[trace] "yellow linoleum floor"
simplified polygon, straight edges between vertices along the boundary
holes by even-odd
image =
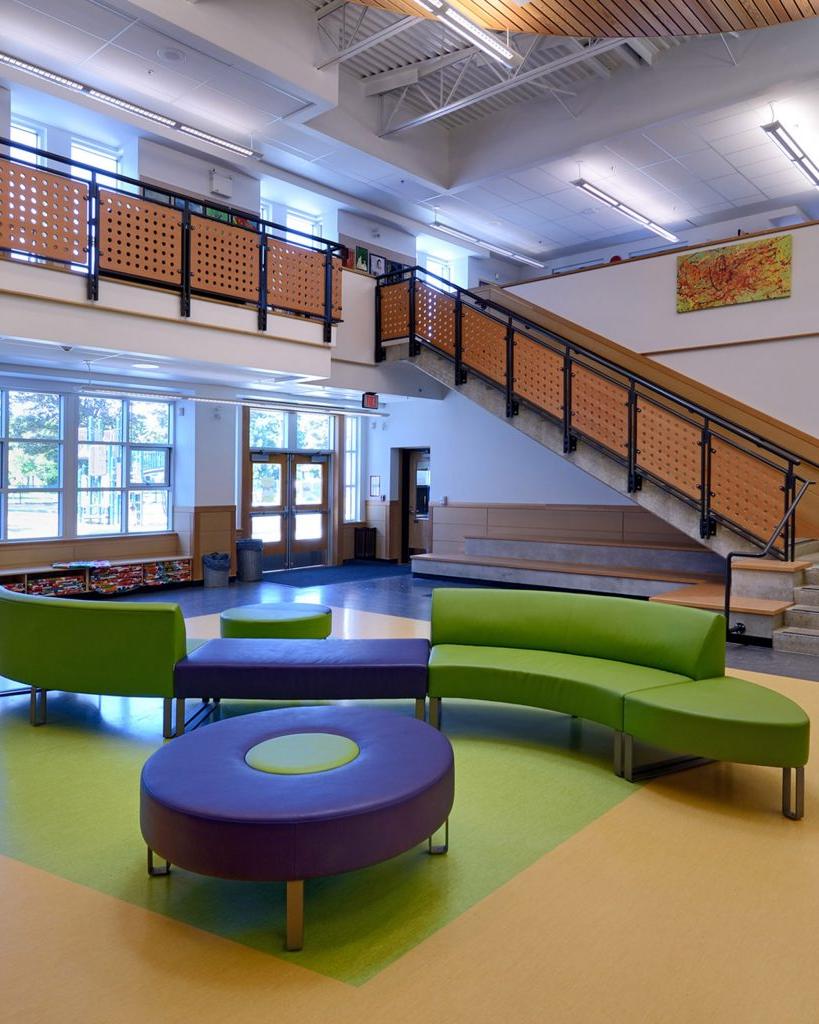
[[[819,786],[809,765],[806,820],[794,824],[779,815],[779,773],[771,769],[717,764],[649,783],[357,989],[14,861],[0,858],[0,1021],[18,1024],[133,1024],[176,1022],[301,1024],[441,1021],[446,1022],[584,1024],[814,1024],[819,1021]],[[346,635],[415,635],[424,622],[346,611],[343,619]],[[819,721],[819,683],[736,672],[794,697]],[[189,621],[191,636],[214,635],[200,631],[213,616]]]

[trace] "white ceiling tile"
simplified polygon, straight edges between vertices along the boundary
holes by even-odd
[[[65,71],[97,51],[105,42],[98,37],[70,26],[39,12],[7,0],[0,4],[0,23],[3,37],[14,41],[13,52],[17,56],[54,67],[58,70]]]
[[[725,205],[723,196],[712,188],[709,184],[698,181],[674,190],[675,194],[685,202],[690,203],[698,209],[705,205],[714,204]]]
[[[141,23],[137,22],[133,24],[120,34],[116,40],[116,45],[140,57],[149,62],[179,73],[198,82],[206,82],[222,64],[207,55]],[[177,50],[182,59],[172,62],[159,56],[161,50]]]
[[[483,188],[499,196],[507,202],[512,203],[520,203],[538,196],[538,192],[514,179],[505,177],[498,177],[483,183]]]
[[[279,117],[284,117],[304,107],[309,101],[283,91],[260,80],[235,69],[217,66],[208,82],[210,86]]]
[[[508,176],[513,180],[541,195],[547,195],[565,188],[567,183],[559,179],[540,168],[534,168],[518,172]]]
[[[550,229],[554,218],[537,216],[523,205],[510,205],[497,213],[497,217],[518,227],[529,228],[536,230],[545,230]],[[565,216],[567,210],[559,208],[561,214]]]
[[[482,210],[486,210],[490,211],[497,210],[509,205],[506,200],[496,194],[481,187],[473,187],[457,192],[458,198],[470,205],[475,206]]]
[[[566,216],[566,207],[557,202],[551,197],[542,196],[527,201],[518,205],[523,212],[535,217],[551,219],[555,219]]]
[[[726,160],[736,168],[741,169],[765,160],[776,154],[782,156],[769,140],[762,139],[758,144],[726,155]]]
[[[708,184],[727,200],[762,198],[761,193],[745,178],[740,174],[735,173],[712,179]]]
[[[754,108],[742,113],[712,121],[706,124],[697,125],[697,132],[707,141],[723,138],[745,131],[758,130],[761,124],[765,123],[765,119],[760,119],[760,113]]]
[[[102,76],[112,91],[121,92],[132,89],[140,93],[173,102],[196,87],[196,82],[184,75],[170,70],[156,62],[150,62],[136,55],[110,44],[85,62],[84,67]]]
[[[779,152],[775,147],[771,146],[768,151],[768,156],[761,160],[742,166],[742,173],[752,179],[757,177],[793,170],[790,162],[785,155]]]
[[[207,86],[203,86],[186,95],[175,104],[183,119],[192,115],[205,121],[218,134],[217,127],[230,133],[241,132],[247,133],[263,131],[270,125],[271,118],[269,113],[240,102]]]
[[[311,160],[317,159],[329,155],[339,145],[329,138],[319,134],[280,123],[276,123],[269,128],[262,137],[267,142],[285,145]]]
[[[571,186],[549,196],[550,199],[568,211],[580,212],[589,208],[596,202],[592,197],[580,189]]]
[[[712,147],[718,152],[726,156],[758,145],[761,138],[764,142],[764,134],[757,128],[742,131],[709,141]]]
[[[18,0],[19,5],[36,10],[101,39],[107,40],[112,38],[128,26],[133,20],[97,3],[93,3],[88,0],[25,0],[24,4]]]
[[[380,187],[385,188],[407,199],[414,201],[424,201],[435,195],[435,189],[430,185],[421,183],[408,174],[393,173],[393,175],[378,179],[376,183]]]
[[[374,182],[390,174],[395,172],[395,168],[389,164],[365,153],[357,151],[348,147],[343,150],[338,150],[328,157],[320,158],[317,162],[325,165],[329,168],[362,180]]]
[[[608,144],[608,149],[635,166],[641,167],[667,159],[667,154],[643,134],[638,132],[625,136],[621,136]]]
[[[699,179],[688,170],[675,160],[670,160],[663,163],[656,164],[646,169],[646,174],[669,189],[673,190],[697,183]]]
[[[732,173],[734,168],[726,159],[711,149],[708,149],[680,158],[680,163],[699,178],[706,180]]]
[[[706,148],[707,144],[694,130],[679,122],[655,126],[646,130],[645,134],[670,156],[677,157],[693,153]]]

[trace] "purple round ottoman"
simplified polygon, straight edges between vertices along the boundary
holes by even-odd
[[[420,720],[381,710],[333,706],[283,709],[257,713],[209,725],[172,741],[147,760],[141,775],[140,824],[147,845],[149,874],[167,874],[171,864],[202,874],[226,879],[287,882],[287,949],[301,949],[303,938],[303,880],[359,869],[393,857],[430,838],[448,819],[454,797],[454,766],[452,748],[444,735]],[[167,862],[164,871],[153,868],[154,851]],[[433,849],[430,840],[429,852],[446,852],[446,845]]]

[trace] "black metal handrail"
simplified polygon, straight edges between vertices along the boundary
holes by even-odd
[[[738,623],[732,628],[730,624],[730,605],[733,576],[733,562],[736,558],[759,559],[767,557],[774,549],[776,542],[782,535],[790,530],[790,526],[794,521],[797,507],[809,488],[814,485],[816,481],[802,480],[802,484],[771,535],[766,545],[760,552],[750,552],[730,551],[725,557],[725,589],[724,612],[728,638],[742,636],[746,631],[744,624]],[[785,560],[792,560],[795,556],[795,535],[791,535],[785,546]]]
[[[88,298],[93,301],[99,299],[99,280],[102,276],[181,291],[181,316],[189,317],[191,293],[211,296],[226,302],[243,302],[222,293],[190,288],[190,216],[197,216],[255,233],[259,238],[259,294],[257,299],[259,330],[266,330],[268,308],[324,321],[324,341],[331,342],[331,326],[338,321],[333,315],[333,257],[340,256],[345,247],[340,243],[288,227],[244,210],[180,192],[161,184],[103,170],[54,152],[25,144],[0,135],[0,160],[43,171],[73,181],[80,181],[88,185],[88,234],[85,261],[44,257],[39,253],[16,246],[0,247],[0,253],[27,255],[31,258],[85,270],[88,281]],[[160,203],[180,212],[182,216],[182,282],[178,285],[123,272],[99,269],[98,231],[99,189],[140,198],[145,202]],[[271,237],[324,255],[324,308],[322,314],[307,314],[302,310],[269,304],[266,287],[266,270],[265,237]],[[19,158],[18,153],[32,154],[30,161]],[[54,163],[65,165],[68,171],[53,167]]]
[[[422,267],[413,266],[396,273],[381,275],[377,280],[376,311],[376,360],[385,358],[383,342],[396,339],[381,338],[381,289],[392,284],[408,283],[408,336],[410,356],[417,355],[424,345],[454,363],[456,385],[466,382],[461,331],[462,309],[473,308],[488,319],[506,328],[506,370],[503,384],[473,368],[468,369],[490,386],[506,392],[506,416],[517,415],[521,403],[563,426],[563,451],[574,451],[578,438],[628,468],[628,492],[640,490],[643,478],[700,511],[700,535],[704,539],[714,534],[718,522],[723,522],[737,534],[780,558],[789,558],[795,542],[795,489],[804,479],[795,475],[796,466],[804,465],[819,470],[819,464],[790,451],[747,428],[657,384],[652,381],[490,299],[463,288]],[[769,546],[764,539],[712,507],[711,470],[714,440],[726,444],[781,474],[786,530],[779,528]],[[648,402],[700,431],[700,480],[697,498],[638,464],[638,402]],[[573,366],[582,367],[622,389],[627,410],[628,439],[622,455],[578,428],[572,421],[572,391]],[[556,354],[564,360],[563,412],[560,418],[516,393],[514,385],[514,337],[515,333]],[[454,355],[442,350],[416,332],[415,300],[418,281],[454,302]],[[783,540],[782,552],[773,547],[781,536]],[[743,447],[739,440],[746,441],[750,448]]]

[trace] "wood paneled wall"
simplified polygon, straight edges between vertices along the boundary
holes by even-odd
[[[376,545],[376,558],[381,559],[399,559],[401,554],[401,539],[400,502],[393,501],[367,500],[366,505],[366,518],[368,526],[375,527],[377,532]]]
[[[492,504],[451,503],[432,506],[432,551],[441,554],[461,554],[464,550],[464,538],[469,537],[486,537],[567,541],[594,541],[618,543],[664,543],[696,548],[695,542],[644,509],[634,506],[512,505]]]
[[[189,553],[181,546],[178,534],[170,533],[101,538],[66,539],[43,541],[0,543],[0,569],[6,569],[51,566],[53,562],[97,559],[120,560],[180,555]]]
[[[235,543],[236,539],[236,505],[227,506],[179,506],[174,509],[174,523],[179,529],[180,541],[185,543],[180,552],[189,555],[193,558],[192,573],[194,581],[203,578],[201,555],[213,552],[228,552],[231,556],[231,576],[236,573]]]

